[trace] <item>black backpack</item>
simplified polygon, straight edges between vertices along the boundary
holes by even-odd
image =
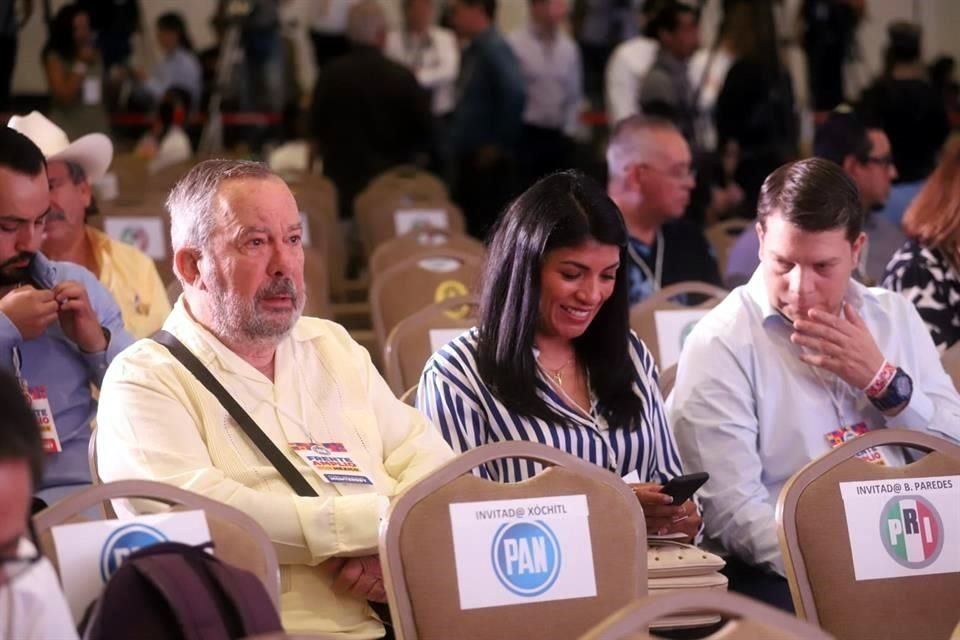
[[[204,550],[211,545],[193,546],[175,542],[163,542],[146,547],[131,554],[109,580],[100,597],[88,610],[81,625],[83,640],[104,640],[120,638],[136,638],[140,640],[231,640],[283,630],[279,616],[263,584],[250,572],[225,564]]]

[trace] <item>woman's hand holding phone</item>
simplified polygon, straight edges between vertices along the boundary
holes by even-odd
[[[690,499],[679,505],[674,505],[672,497],[662,492],[663,485],[652,483],[636,483],[630,485],[639,502],[643,507],[647,527],[648,535],[665,535],[673,533],[682,533],[688,538],[687,542],[692,541],[700,527],[701,519],[696,505]]]

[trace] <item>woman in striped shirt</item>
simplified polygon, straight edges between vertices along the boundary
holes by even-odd
[[[481,296],[478,326],[449,343],[428,361],[419,384],[417,404],[432,419],[454,450],[461,451],[501,440],[527,440],[550,445],[632,479],[634,491],[643,506],[651,533],[681,533],[694,537],[701,519],[693,502],[675,505],[660,490],[662,482],[682,473],[674,439],[668,427],[657,382],[658,372],[650,354],[629,328],[625,255],[628,235],[621,214],[598,183],[578,172],[560,172],[542,179],[519,197],[500,218],[490,244]],[[535,475],[541,467],[533,461],[511,459],[492,462],[478,470],[483,477],[506,482],[520,481]]]

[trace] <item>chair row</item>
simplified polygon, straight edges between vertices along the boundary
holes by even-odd
[[[722,637],[807,638],[881,639],[905,637],[948,638],[960,618],[960,569],[931,574],[922,570],[883,580],[862,580],[854,550],[860,542],[843,500],[846,483],[953,481],[960,473],[960,446],[921,433],[884,428],[852,440],[802,469],[785,486],[776,505],[782,549],[795,606],[803,623],[741,598],[713,593],[683,593],[647,598],[647,536],[642,509],[627,485],[612,473],[548,446],[524,442],[503,442],[471,450],[439,469],[394,499],[381,529],[379,550],[395,629],[401,639],[545,637],[603,640],[634,638],[664,616],[692,610],[718,612],[738,621]],[[279,571],[274,549],[260,526],[236,509],[167,485],[143,481],[122,481],[93,487],[52,506],[33,517],[39,545],[59,568],[52,528],[82,519],[91,509],[110,500],[135,498],[155,501],[181,510],[203,510],[219,558],[258,575],[276,604],[279,592]],[[546,469],[525,483],[503,484],[479,478],[470,471],[501,457],[531,461]],[[899,468],[865,463],[858,454],[882,446],[906,446],[921,454],[915,462]],[[959,514],[942,511],[938,534],[951,540]],[[932,491],[915,483],[908,496],[913,502],[935,501]],[[950,555],[956,545],[940,545]]]

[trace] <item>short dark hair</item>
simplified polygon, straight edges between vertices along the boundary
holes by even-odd
[[[611,427],[635,428],[644,412],[642,403],[632,390],[635,374],[631,358],[626,263],[627,231],[620,211],[598,182],[578,171],[564,171],[544,177],[518,197],[501,216],[494,228],[484,272],[478,323],[477,365],[481,377],[501,402],[512,412],[564,424],[568,420],[554,411],[537,395],[537,366],[533,352],[535,331],[539,316],[542,265],[547,253],[556,248],[577,246],[590,239],[620,248],[620,263],[612,295],[603,305],[583,335],[573,341],[578,360],[585,364],[591,383]]]
[[[489,19],[494,20],[496,16],[498,3],[497,0],[457,0],[465,5],[473,7],[481,7]]]
[[[783,165],[768,176],[761,187],[757,208],[758,221],[765,230],[767,217],[777,214],[803,231],[820,232],[844,228],[849,242],[854,242],[864,228],[864,213],[856,185],[837,163],[820,158],[810,158]]]
[[[674,32],[678,27],[680,16],[685,15],[692,15],[695,20],[699,20],[699,12],[691,6],[677,0],[661,0],[653,2],[651,7],[647,12],[648,19],[644,29],[644,35],[653,39],[657,39],[661,31]]]
[[[896,21],[889,24],[887,29],[888,43],[885,53],[885,61],[889,69],[892,65],[900,63],[911,63],[920,59],[922,44],[922,31],[919,25],[906,21]]]
[[[178,12],[171,12],[162,13],[156,20],[156,29],[165,31],[176,32],[180,47],[193,53],[194,47],[188,31],[186,23],[182,15]]]
[[[30,176],[36,176],[46,169],[46,163],[43,153],[32,140],[12,128],[6,126],[0,129],[0,167],[9,169],[14,172]]]
[[[845,158],[851,155],[861,162],[866,162],[872,150],[872,143],[869,137],[867,128],[859,116],[850,111],[842,111],[834,110],[816,130],[814,140],[813,152],[814,156],[830,160],[842,166]]]
[[[28,463],[34,488],[40,485],[45,457],[39,427],[34,417],[32,408],[25,397],[20,383],[11,374],[0,370],[0,404],[4,409],[0,429],[0,460],[22,460]]]

